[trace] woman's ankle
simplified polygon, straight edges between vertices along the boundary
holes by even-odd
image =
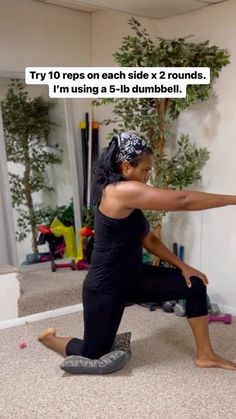
[[[212,348],[211,347],[207,347],[205,348],[201,348],[199,349],[198,347],[197,352],[197,359],[206,359],[216,355]]]

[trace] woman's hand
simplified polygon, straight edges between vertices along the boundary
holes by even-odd
[[[192,267],[186,264],[185,263],[183,267],[181,267],[181,271],[185,279],[187,286],[190,287],[192,286],[190,278],[191,276],[195,276],[201,279],[203,283],[207,286],[208,284],[208,280],[207,276],[203,273]]]

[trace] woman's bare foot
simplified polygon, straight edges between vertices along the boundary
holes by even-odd
[[[71,337],[60,337],[56,336],[56,329],[52,328],[47,328],[49,329],[45,329],[38,337],[38,340],[45,346],[49,349],[53,350],[59,354],[64,357],[66,356],[66,349],[67,345],[71,339],[74,339]]]
[[[56,334],[56,329],[54,328],[49,328],[45,329],[38,337],[38,340],[43,343],[47,340],[47,338],[53,335],[54,337]]]
[[[229,370],[235,370],[236,372],[236,363],[233,362],[225,359],[221,357],[214,353],[207,355],[202,355],[196,358],[195,363],[198,367],[207,368],[213,367],[217,368],[221,368]]]

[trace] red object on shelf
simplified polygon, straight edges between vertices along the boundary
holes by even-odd
[[[84,237],[90,236],[94,234],[93,230],[89,227],[84,227],[80,230],[80,234],[83,238]]]
[[[38,231],[44,234],[50,234],[52,233],[50,227],[49,227],[45,225],[38,225],[37,227]]]

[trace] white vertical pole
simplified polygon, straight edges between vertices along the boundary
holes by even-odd
[[[78,166],[76,158],[75,137],[74,128],[72,106],[72,102],[67,99],[64,102],[65,115],[67,132],[68,145],[68,149],[71,168],[71,175],[73,191],[74,214],[76,237],[76,243],[78,249],[79,244],[77,231],[78,232],[82,225],[81,210],[81,206],[79,188],[79,183],[78,179],[82,172],[82,160],[80,155],[80,160],[81,160]]]
[[[1,195],[0,204],[2,207],[2,211],[3,217],[2,224],[6,224],[5,225],[4,231],[1,231],[1,240],[5,245],[7,250],[5,256],[8,260],[3,260],[0,257],[2,263],[10,264],[14,266],[19,266],[19,263],[16,244],[13,211],[12,206],[9,180],[8,175],[7,158],[5,146],[4,133],[3,127],[1,107],[0,108],[0,191]]]
[[[89,128],[88,143],[89,147],[88,152],[88,175],[87,194],[87,207],[90,207],[90,203],[91,187],[91,178],[92,160],[92,116],[93,118],[92,111],[92,106],[90,106],[89,119]]]

